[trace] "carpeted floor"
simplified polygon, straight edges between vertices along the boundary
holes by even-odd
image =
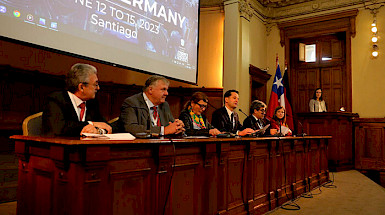
[[[312,198],[307,198],[301,197],[293,201],[300,206],[300,210],[291,211],[280,208],[267,213],[269,215],[316,215],[320,214],[325,215],[385,215],[385,189],[357,171],[353,170],[349,171],[334,173],[334,182],[335,188],[328,188],[322,187],[314,189],[311,193],[306,195],[308,197],[312,196]],[[16,202],[6,203],[0,204],[0,215],[16,215]],[[330,172],[330,178],[333,179],[333,174]]]
[[[300,206],[300,210],[292,211],[279,208],[267,213],[269,215],[311,215],[315,214],[330,215],[385,215],[385,189],[362,174],[355,170],[334,173],[334,181],[335,188],[328,188],[322,187],[312,190],[313,198],[297,198],[294,202]],[[333,179],[332,173],[330,173],[330,179]]]

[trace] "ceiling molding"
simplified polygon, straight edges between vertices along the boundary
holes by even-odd
[[[358,13],[357,9],[352,10],[338,13],[331,13],[326,15],[315,17],[294,21],[279,23],[278,27],[280,30],[280,40],[281,46],[288,45],[287,42],[289,39],[306,37],[315,36],[321,34],[333,33],[338,32],[346,32],[350,37],[354,37],[356,33],[355,20]]]
[[[314,16],[318,16],[331,13],[335,13],[355,9],[363,9],[372,6],[383,5],[385,4],[385,0],[236,0],[242,9],[241,13],[245,12],[244,8],[252,8],[253,12],[252,16],[255,16],[266,24],[284,22],[292,20],[302,19]],[[223,7],[223,4],[230,0],[201,0],[201,7],[219,6]],[[248,16],[250,11],[246,11]]]

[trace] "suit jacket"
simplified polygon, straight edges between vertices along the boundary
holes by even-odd
[[[234,116],[235,124],[234,129],[230,119],[230,118],[225,107],[223,107],[214,111],[212,117],[212,125],[220,131],[223,132],[225,131],[226,132],[234,133],[234,135],[237,131],[242,129],[242,125],[241,124],[239,121],[239,117],[237,113],[235,112],[234,111]]]
[[[255,130],[257,130],[261,129],[265,126],[271,123],[270,122],[268,119],[259,120],[260,122],[261,123],[257,123],[257,121],[253,115],[250,115],[244,120],[243,125],[243,129],[247,128],[251,128]],[[270,127],[265,131],[265,135],[269,135],[270,133]],[[258,125],[261,124],[262,126]]]
[[[121,112],[119,120],[122,128],[126,132],[132,133],[134,136],[138,133],[147,133],[147,132],[159,134],[161,133],[161,127],[159,126],[153,126],[151,121],[150,112],[144,99],[142,92],[125,99],[123,103],[121,108]],[[157,110],[160,118],[161,125],[166,127],[170,122],[174,122],[174,118],[171,113],[169,105],[166,101],[158,106]]]
[[[42,118],[43,134],[50,136],[79,136],[81,131],[84,126],[88,125],[87,121],[104,122],[106,121],[100,113],[99,106],[97,100],[93,99],[86,102],[86,114],[84,122],[80,121],[71,101],[67,91],[61,91],[59,92],[55,92],[51,94],[46,98],[46,102],[44,108]]]
[[[214,128],[208,121],[205,115],[202,115],[202,117],[206,127],[206,129],[194,129],[193,122],[189,110],[186,109],[182,111],[179,117],[180,120],[184,123],[186,131],[184,132],[189,136],[210,136],[209,131],[209,130]]]

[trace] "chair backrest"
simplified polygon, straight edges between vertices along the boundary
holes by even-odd
[[[114,118],[108,121],[109,124],[111,125],[113,133],[119,133],[121,130],[119,124],[119,117],[115,117],[117,118]]]
[[[117,118],[114,118],[108,121],[109,124],[116,122],[118,119],[119,121],[119,117],[115,117]]]
[[[42,113],[44,112],[41,112],[34,114],[25,118],[22,125],[23,135],[26,136],[40,136],[42,133]]]

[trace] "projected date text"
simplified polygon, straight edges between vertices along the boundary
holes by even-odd
[[[159,31],[160,25],[156,25],[144,19],[139,19],[138,21],[137,28],[142,29],[144,29],[153,33],[158,34],[159,34]]]

